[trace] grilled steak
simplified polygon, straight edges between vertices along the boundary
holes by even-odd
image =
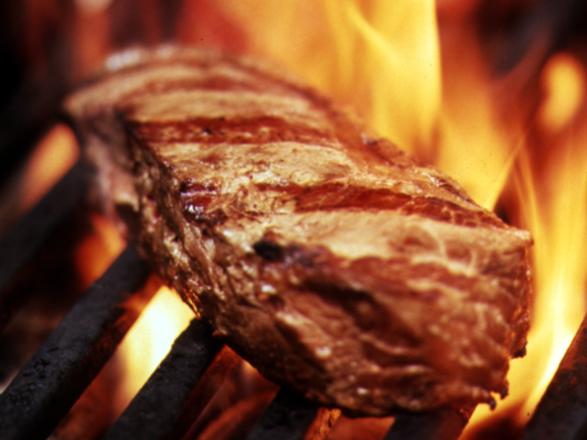
[[[218,335],[269,378],[303,392],[308,397],[360,414],[383,415],[395,409],[426,410],[445,405],[495,401],[491,394],[507,392],[506,374],[510,357],[523,354],[528,324],[527,300],[530,287],[527,254],[531,241],[528,233],[509,226],[473,202],[456,183],[432,168],[420,166],[389,142],[372,136],[354,116],[310,89],[256,61],[205,50],[162,48],[152,51],[130,51],[112,57],[105,72],[68,99],[66,105],[86,146],[86,156],[98,167],[98,184],[110,213],[124,220],[129,235],[138,241],[155,268],[195,311],[212,323]]]

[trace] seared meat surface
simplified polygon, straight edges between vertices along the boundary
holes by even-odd
[[[270,379],[289,386],[321,402],[359,414],[384,415],[395,409],[424,410],[446,405],[494,401],[491,393],[507,391],[506,374],[511,356],[523,355],[528,324],[527,300],[530,287],[527,254],[531,241],[528,233],[509,226],[473,202],[455,182],[434,169],[418,165],[387,140],[376,138],[352,115],[310,89],[256,61],[205,50],[162,48],[152,51],[134,51],[113,56],[105,72],[69,98],[66,105],[86,145],[86,156],[98,169],[98,185],[107,210],[125,223],[128,234],[136,239],[154,267],[196,312],[210,321],[219,336]]]

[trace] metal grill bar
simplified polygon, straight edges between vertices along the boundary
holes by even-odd
[[[445,409],[432,412],[424,413],[407,413],[398,415],[390,430],[385,438],[387,440],[400,440],[404,439],[425,440],[453,440],[459,437],[468,422],[469,418],[472,413],[472,409],[463,410],[449,409]]]
[[[48,436],[113,353],[118,343],[139,315],[141,307],[154,292],[150,289],[143,289],[140,293],[134,294],[144,286],[150,270],[133,249],[129,248],[123,252],[109,269],[88,291],[67,315],[41,348],[21,371],[0,398],[0,431],[2,439],[43,439]]]
[[[276,439],[285,440],[292,440],[303,439],[304,435],[314,419],[318,411],[318,406],[282,388],[266,410],[261,419],[253,429],[246,440],[272,440]]]
[[[73,209],[82,197],[85,191],[85,177],[87,173],[87,167],[79,161],[22,220],[0,240],[0,331],[8,323],[18,305],[22,303],[26,296],[25,292],[10,292],[4,289],[13,278],[19,269],[31,259],[57,226]]]
[[[587,439],[587,318],[585,318],[575,336],[546,392],[541,401],[525,432],[524,439]]]
[[[185,331],[179,336],[168,355],[138,394],[123,414],[111,428],[104,438],[110,440],[134,438],[148,440],[179,438],[187,431],[205,402],[199,402],[200,405],[190,404],[190,398],[202,376],[221,348],[221,344],[212,338],[211,328],[202,321],[193,320]]]

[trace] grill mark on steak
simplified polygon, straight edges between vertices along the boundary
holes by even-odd
[[[436,197],[414,195],[396,192],[389,188],[378,188],[355,186],[351,184],[338,182],[330,182],[319,185],[305,186],[292,184],[278,185],[261,183],[256,185],[260,191],[276,191],[290,196],[296,201],[296,212],[302,213],[304,212],[354,209],[369,210],[386,210],[393,211],[408,215],[416,215],[444,222],[470,227],[489,226],[499,228],[507,227],[501,220],[482,211],[467,210],[456,204]]]
[[[151,67],[158,67],[183,65],[191,67],[202,72],[207,72],[215,66],[220,64],[237,72],[241,71],[251,75],[257,81],[245,82],[231,82],[228,78],[224,84],[215,83],[219,90],[229,91],[234,85],[233,91],[247,84],[250,90],[257,90],[259,86],[264,90],[282,91],[286,94],[305,96],[316,111],[324,112],[327,119],[333,127],[337,127],[336,136],[341,142],[343,146],[349,146],[348,151],[359,156],[366,156],[371,160],[377,157],[397,166],[399,161],[409,166],[414,162],[406,155],[395,147],[391,149],[391,158],[388,153],[378,149],[374,150],[361,148],[365,145],[363,134],[357,128],[357,120],[349,121],[350,114],[341,114],[340,109],[335,108],[330,100],[306,85],[283,77],[283,73],[273,70],[273,66],[266,65],[260,66],[258,62],[253,62],[229,55],[219,56],[211,51],[208,59],[203,60],[197,57],[183,59],[179,60],[165,55],[150,62]],[[171,81],[172,85],[164,89],[168,91],[183,89],[186,85],[186,81]],[[141,63],[127,65],[122,71],[126,72],[141,71]],[[160,81],[156,81],[150,86],[164,88]],[[389,141],[378,139],[377,143],[389,144]],[[136,95],[144,95],[143,90],[137,90]],[[125,95],[120,101],[129,99]],[[201,83],[205,81],[200,80],[193,83]],[[213,86],[216,81],[211,78]]]
[[[144,89],[132,92],[124,95],[124,100],[131,102],[145,93],[155,93],[159,94],[168,92],[201,90],[204,91],[220,91],[225,92],[248,91],[255,91],[259,93],[265,93],[269,90],[264,85],[252,80],[241,80],[224,76],[209,76],[198,79],[175,79],[169,80],[155,79],[145,84]],[[276,94],[280,90],[274,90]]]
[[[272,142],[293,141],[302,143],[319,144],[333,140],[332,134],[323,130],[291,123],[277,117],[264,116],[249,118],[193,118],[173,123],[152,121],[131,123],[129,127],[140,137],[151,142],[196,142],[202,144],[229,143],[248,143],[253,139],[257,142],[268,143]]]

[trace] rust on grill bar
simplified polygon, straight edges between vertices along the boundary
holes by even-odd
[[[403,413],[397,416],[395,421],[384,440],[400,440],[404,439],[425,440],[453,440],[459,438],[472,413],[473,408],[469,408],[460,410],[450,408],[446,409],[424,413]]]
[[[582,439],[587,438],[587,316],[583,321],[546,392],[538,406],[536,412],[527,426],[524,437],[526,439],[555,439],[559,440],[570,439]]]
[[[88,290],[67,315],[41,348],[19,373],[0,398],[0,431],[2,440],[46,438],[110,357],[124,335],[139,315],[142,307],[154,292],[152,288],[144,288],[149,276],[149,268],[133,249],[128,248],[118,258],[105,274]]]
[[[185,434],[205,403],[200,401],[197,405],[190,402],[193,392],[202,376],[221,348],[221,344],[212,338],[212,331],[208,324],[194,319],[188,327],[176,340],[170,352],[126,410],[103,438],[110,440],[139,438],[144,439],[155,439],[180,438]]]
[[[314,419],[318,411],[317,405],[304,399],[288,390],[282,388],[266,410],[261,419],[253,429],[246,440],[271,440],[275,439],[286,440],[291,440],[302,439],[307,430]]]
[[[13,313],[26,298],[26,292],[17,292],[6,290],[7,286],[13,279],[16,274],[35,254],[58,224],[70,213],[85,193],[87,168],[82,162],[78,162],[44,197],[41,201],[10,230],[5,235],[0,241],[0,331],[4,328],[11,318]]]

